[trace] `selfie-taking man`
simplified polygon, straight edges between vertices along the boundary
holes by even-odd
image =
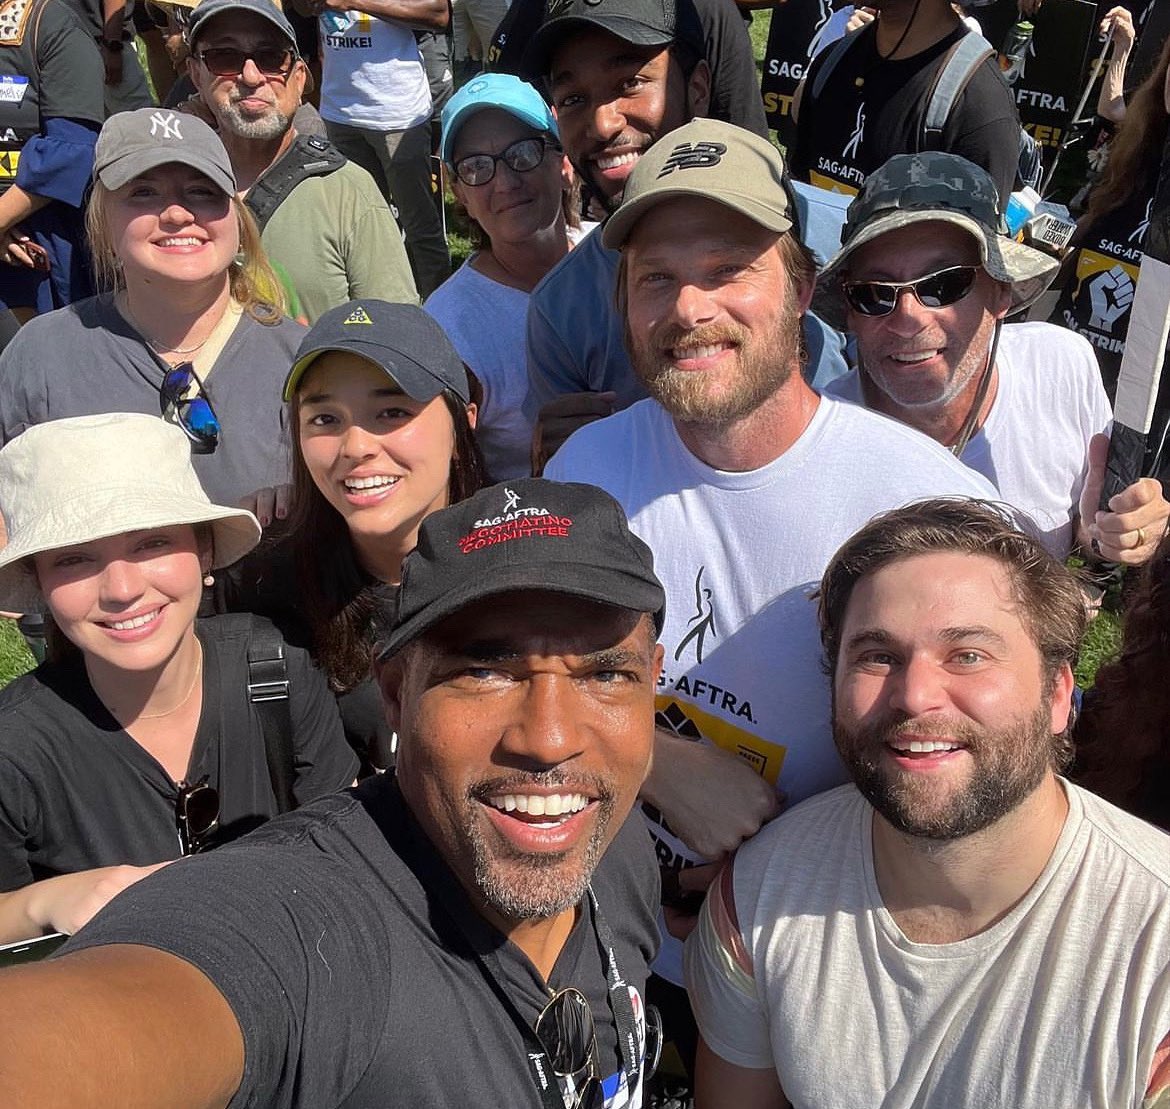
[[[886,514],[861,529],[834,555],[820,586],[821,635],[833,685],[835,742],[854,783],[820,795],[783,816],[742,849],[716,882],[687,948],[687,980],[703,1037],[698,1070],[697,1109],[781,1109],[788,1106],[1096,1107],[1141,1109],[1166,1104],[1170,1080],[1170,837],[1058,776],[1071,760],[1072,673],[1087,615],[1074,575],[991,506],[935,499]]]
[[[400,745],[396,772],[287,815],[235,846],[171,866],[112,903],[54,962],[0,973],[0,1104],[341,1107],[519,1105],[552,1109],[639,1106],[645,1030],[642,988],[654,948],[657,871],[643,825],[626,817],[649,767],[664,598],[648,548],[630,533],[619,506],[594,488],[524,480],[488,489],[426,519],[403,569],[395,623],[378,654],[377,675]]]

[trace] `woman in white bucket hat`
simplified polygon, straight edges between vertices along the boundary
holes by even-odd
[[[66,419],[33,427],[0,451],[0,503],[11,540],[0,553],[0,609],[48,611],[56,627],[50,660],[0,693],[0,943],[52,930],[73,932],[113,895],[160,864],[248,830],[279,811],[277,772],[268,766],[262,711],[249,696],[249,651],[257,641],[276,636],[270,627],[247,615],[195,620],[206,578],[256,546],[261,530],[251,513],[212,504],[198,483],[184,432],[151,415],[113,414]],[[344,740],[334,699],[303,651],[286,647],[291,800],[298,804],[353,782],[358,764]]]

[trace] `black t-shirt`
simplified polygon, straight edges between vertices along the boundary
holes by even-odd
[[[750,39],[744,21],[733,0],[680,0],[680,4],[692,6],[691,12],[680,10],[679,20],[693,19],[700,27],[712,76],[708,115],[743,127],[765,138],[769,133]],[[545,75],[527,73],[523,65],[523,56],[544,15],[546,0],[513,0],[497,29],[488,53],[488,68],[494,71],[517,74],[542,85]]]
[[[108,943],[146,944],[175,954],[203,970],[231,1005],[245,1037],[245,1072],[231,1108],[384,1109],[388,1107],[542,1107],[526,1061],[523,1036],[472,954],[471,942],[494,958],[519,1018],[531,1026],[550,997],[544,981],[527,957],[476,913],[453,875],[410,816],[393,777],[383,776],[273,821],[243,841],[163,870],[119,896],[72,941],[67,951]],[[594,873],[593,888],[613,936],[618,971],[639,997],[630,996],[639,1015],[648,966],[657,946],[658,870],[644,822],[636,811],[621,828]],[[553,990],[572,985],[586,995],[593,1011],[603,1072],[618,1072],[618,1055],[604,972],[590,909],[585,903],[546,985]],[[445,883],[460,911],[454,920],[438,884]]]
[[[98,47],[87,35],[72,11],[59,0],[18,0],[0,6],[7,19],[25,21],[20,45],[0,41],[0,118],[0,191],[14,183],[19,154],[28,140],[42,132],[45,118],[63,118],[101,123],[105,115],[102,101],[103,69]],[[0,21],[0,36],[7,32],[8,21]]]
[[[160,764],[118,725],[90,686],[80,654],[59,664],[44,664],[0,691],[0,891],[14,890],[40,879],[107,865],[146,865],[180,856],[174,815],[177,787]],[[187,778],[192,783],[205,775],[221,796],[221,839],[230,839],[257,826],[279,810],[269,779],[260,717],[247,697],[247,655],[253,624],[251,616],[228,616],[199,621],[196,629],[204,649],[203,704]],[[300,804],[353,783],[358,763],[345,743],[333,698],[305,653],[291,647],[287,651],[296,799]]]
[[[790,170],[795,179],[838,192],[857,193],[869,175],[895,154],[913,153],[925,148],[922,120],[936,74],[949,48],[969,31],[962,25],[935,45],[911,57],[896,61],[882,61],[876,47],[876,27],[872,24],[859,33],[829,75],[818,97],[812,94],[817,75],[833,48],[822,52],[812,64],[804,85]],[[1012,97],[992,55],[979,66],[952,107],[937,148],[964,157],[987,170],[996,184],[1003,210],[1014,184],[1019,157],[1019,119]]]

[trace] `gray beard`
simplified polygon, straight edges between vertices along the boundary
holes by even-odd
[[[219,120],[221,127],[225,128],[238,138],[267,141],[282,138],[292,125],[292,117],[274,108],[259,117],[246,116],[241,113],[237,105],[229,103],[222,110]]]

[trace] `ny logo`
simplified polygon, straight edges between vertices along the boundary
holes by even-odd
[[[656,178],[660,179],[670,174],[676,169],[703,168],[718,165],[727,148],[724,144],[716,142],[700,142],[696,143],[683,143],[674,147]]]
[[[506,487],[504,489],[505,496],[504,513],[508,513],[519,507],[519,494]]]
[[[176,113],[156,111],[150,116],[151,128],[150,133],[152,137],[158,137],[161,127],[161,138],[172,139],[182,139],[179,124],[179,117]]]

